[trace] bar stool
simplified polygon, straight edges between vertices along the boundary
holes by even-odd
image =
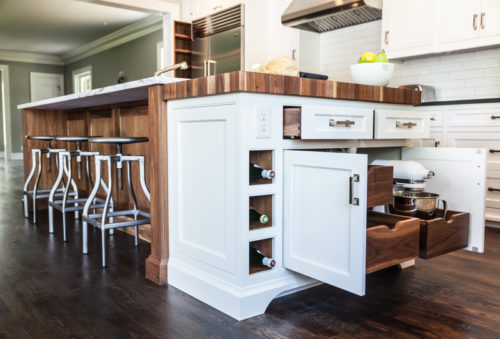
[[[142,190],[149,202],[150,200],[150,193],[146,185],[145,178],[145,157],[142,155],[122,155],[122,145],[136,143],[147,142],[149,138],[143,137],[104,137],[100,138],[90,138],[89,142],[94,143],[115,144],[118,152],[114,155],[95,155],[96,178],[96,182],[90,195],[85,204],[82,216],[83,224],[82,237],[84,254],[88,254],[88,236],[87,223],[93,225],[101,230],[102,253],[102,267],[106,267],[105,242],[105,231],[123,227],[135,227],[135,246],[138,246],[138,226],[150,223],[150,214],[144,211],[138,209],[136,197],[133,189],[131,171],[131,162],[137,162],[139,166],[139,178]],[[111,211],[110,206],[113,189],[113,163],[116,163],[118,184],[119,188],[122,189],[122,179],[123,163],[125,163],[127,168],[127,178],[129,193],[133,203],[133,209],[117,211]],[[101,162],[107,163],[108,182],[107,187],[106,197],[102,213],[95,213],[89,214],[89,211],[100,187],[98,183],[102,179],[101,174]],[[131,216],[135,220],[106,223],[106,217]]]
[[[51,143],[55,138],[52,136],[26,136],[26,140],[47,141],[47,148],[32,149],[32,168],[25,182],[23,190],[24,196],[23,200],[24,202],[24,213],[26,218],[29,218],[28,205],[28,197],[32,198],[33,202],[33,223],[37,224],[36,205],[36,200],[48,198],[52,189],[48,188],[39,189],[38,187],[43,167],[42,154],[46,154],[48,161],[48,172],[51,172],[51,159],[52,155],[66,150],[64,149],[55,149],[51,148]],[[32,190],[29,190],[29,185],[37,170],[37,173],[34,185]],[[62,196],[63,192],[63,187],[56,189],[55,196]],[[59,162],[56,156],[56,167],[59,168]],[[71,192],[69,196],[74,196],[76,192]]]
[[[59,167],[58,176],[51,190],[49,198],[49,232],[54,233],[53,214],[54,208],[62,213],[63,221],[63,238],[65,242],[67,241],[66,222],[66,212],[75,212],[75,219],[78,219],[78,211],[83,211],[87,198],[79,198],[79,194],[78,189],[73,179],[72,160],[76,157],[77,167],[77,175],[78,179],[82,179],[82,158],[85,158],[86,172],[87,179],[90,187],[94,186],[90,170],[90,163],[89,159],[99,154],[99,152],[83,151],[81,149],[82,142],[88,142],[90,137],[82,136],[62,136],[55,137],[55,141],[72,142],[76,144],[76,151],[62,151],[58,153],[59,163],[63,165]],[[91,209],[96,209],[104,207],[104,200],[96,197],[92,202]],[[55,200],[60,183],[63,182],[63,190],[62,199]],[[74,199],[68,199],[70,192],[70,186],[75,193]],[[106,193],[108,190],[106,185],[102,179],[100,183]],[[71,178],[64,186],[63,178],[63,174],[66,174],[66,178]],[[113,211],[113,202],[111,199],[110,206],[110,210]]]

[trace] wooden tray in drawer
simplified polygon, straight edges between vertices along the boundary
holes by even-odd
[[[368,211],[367,219],[366,252],[366,274],[370,273],[419,257],[420,219],[396,215]]]
[[[442,218],[443,210],[437,210],[437,218],[426,220],[421,220],[420,243],[420,258],[428,259],[457,250],[462,249],[468,246],[469,236],[469,213],[465,213],[453,211],[447,211],[447,220]]]
[[[393,200],[393,166],[387,166],[369,165],[368,169],[367,192],[367,208],[384,205],[392,204]]]

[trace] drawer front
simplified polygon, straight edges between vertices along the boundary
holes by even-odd
[[[302,105],[301,126],[301,139],[373,139],[373,110],[365,108],[355,108],[336,106],[326,106]]]
[[[419,245],[420,223],[419,219],[400,216],[369,211],[367,217],[368,226],[366,240],[366,273],[370,273],[419,257]]]
[[[498,208],[489,208],[487,207],[485,211],[485,219],[488,220],[498,222],[500,222],[500,209]]]
[[[448,220],[441,218],[437,218],[430,220],[421,220],[420,243],[420,257],[423,258],[428,259],[457,250],[462,249],[467,247],[469,243],[469,230],[470,216],[468,213],[464,213],[452,211],[447,212]],[[438,210],[438,214],[442,214],[442,210]]]
[[[422,147],[445,147],[444,142],[443,133],[441,132],[435,132],[431,130],[429,138],[423,138],[422,141]]]
[[[430,111],[429,114],[430,126],[433,127],[442,127],[443,125],[443,111]]]
[[[475,127],[487,127],[500,126],[500,104],[497,109],[496,107],[489,108],[484,108],[450,109],[448,112],[448,118],[447,125],[450,126]]]
[[[500,166],[493,163],[500,163],[500,132],[493,132],[489,131],[479,132],[449,132],[447,134],[447,144],[449,147],[484,148],[489,149],[488,156],[489,169],[496,168],[500,170]]]
[[[430,125],[429,112],[415,111],[385,110],[375,110],[375,139],[401,139],[424,138],[429,138],[430,134]]]

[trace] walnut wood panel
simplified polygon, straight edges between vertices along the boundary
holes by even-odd
[[[269,150],[267,151],[250,151],[250,163],[259,165],[261,168],[270,170],[273,169],[273,151]],[[251,181],[249,185],[270,184],[272,183],[272,179],[263,178],[259,178],[258,180]]]
[[[447,253],[467,247],[469,239],[469,223],[470,215],[467,213],[452,211],[447,211],[447,221],[442,217],[443,211],[439,209],[437,213],[440,217],[430,220],[421,220],[420,243],[420,257],[423,258],[428,259]]]
[[[293,139],[301,137],[301,107],[284,107],[283,112],[283,137],[286,138],[293,138]]]
[[[366,252],[366,273],[371,273],[418,257],[419,253],[420,220],[416,218],[411,218],[368,211],[367,219]]]
[[[249,245],[261,251],[264,256],[271,258],[273,257],[273,239],[263,239],[265,240],[260,240],[251,242]],[[252,274],[264,271],[270,270],[273,268],[265,266],[254,267],[249,265],[249,273]]]
[[[393,166],[374,166],[370,165],[368,169],[367,192],[367,206],[368,208],[376,206],[385,205],[391,204],[393,199]]]
[[[163,99],[167,100],[209,95],[239,92],[246,92],[300,96],[350,100],[374,102],[416,105],[420,103],[420,92],[411,90],[338,82],[268,74],[253,72],[238,71],[164,85],[165,89]]]
[[[79,112],[67,116],[66,135],[71,136],[85,136],[89,135],[88,132],[87,116],[86,112]],[[78,189],[84,193],[83,196],[92,189],[88,185],[87,175],[85,162],[85,158],[82,156],[81,169],[81,179],[78,179],[77,173],[78,169],[77,168],[78,164],[75,157],[72,161],[72,171],[74,174],[73,176],[78,187]],[[65,148],[68,150],[76,150],[76,143],[72,142],[67,142]],[[81,145],[82,150],[88,150],[90,146],[87,142],[83,142]],[[90,169],[94,168],[94,162],[90,158]]]
[[[249,202],[249,206],[252,207],[261,214],[267,215],[269,219],[266,224],[261,224],[257,222],[251,222],[249,225],[249,229],[252,230],[262,228],[271,227],[273,224],[273,195],[265,195],[263,196],[258,196],[250,197]]]
[[[167,130],[167,105],[162,99],[164,96],[164,87],[159,85],[149,87],[148,92],[149,103],[148,107],[149,111],[149,146],[151,150],[149,163],[150,181],[153,185],[150,187],[151,199],[151,253],[146,262],[146,278],[158,284],[167,284],[167,265],[169,256],[168,217],[168,160],[167,143],[168,139]]]
[[[192,26],[190,22],[174,21],[173,37],[174,45],[174,57],[175,63],[179,63],[184,61],[188,64],[189,68],[186,70],[174,70],[174,77],[183,78],[191,78],[192,74],[191,72],[192,62],[192,54],[191,56],[192,49],[191,28]]]

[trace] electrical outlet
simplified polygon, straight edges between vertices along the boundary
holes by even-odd
[[[256,134],[257,138],[271,138],[271,125],[270,106],[257,106],[256,109]]]

